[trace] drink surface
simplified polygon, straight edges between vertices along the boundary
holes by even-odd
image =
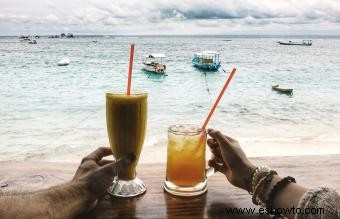
[[[128,180],[134,179],[136,174],[136,166],[143,146],[145,134],[147,118],[147,93],[132,93],[130,96],[123,93],[109,92],[106,95],[106,113],[107,129],[110,143],[113,154],[116,159],[122,158],[132,153],[135,155],[136,159],[131,165],[123,167],[118,172],[119,179]]]
[[[205,147],[206,137],[205,133],[202,134],[201,130],[197,127],[190,125],[185,125],[181,126],[173,126],[169,128],[168,136],[167,167],[167,180],[173,183],[177,186],[185,186],[189,187],[194,186],[199,183],[205,181]]]

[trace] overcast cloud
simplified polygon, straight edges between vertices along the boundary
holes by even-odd
[[[27,32],[40,34],[57,33],[64,31],[83,33],[132,34],[203,34],[266,33],[288,34],[295,33],[331,33],[340,34],[340,0],[170,0],[69,0],[36,0],[32,1],[22,0],[0,0],[0,35],[27,33]]]

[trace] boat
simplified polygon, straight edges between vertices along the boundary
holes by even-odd
[[[219,53],[212,51],[203,51],[194,54],[194,58],[192,60],[193,65],[198,68],[211,71],[216,71],[220,68],[221,64],[219,58]]]
[[[166,73],[166,67],[165,60],[166,56],[164,54],[158,53],[153,53],[151,54],[147,54],[143,56],[143,65],[144,65],[142,69],[146,71],[155,73],[162,74]]]
[[[37,41],[35,40],[28,40],[28,44],[37,44]]]
[[[20,42],[26,42],[31,41],[31,36],[27,36],[21,35],[19,38]]]
[[[292,88],[284,88],[280,87],[280,85],[276,83],[273,83],[272,85],[272,89],[281,93],[290,94],[292,94],[293,90]]]
[[[61,60],[56,64],[59,66],[66,66],[70,64],[70,62],[69,58],[65,58]]]
[[[48,36],[48,38],[52,38],[52,39],[56,38],[60,38],[60,36],[58,35],[50,35],[52,36]]]
[[[289,42],[278,41],[277,43],[281,45],[294,45],[307,46],[311,46],[312,44],[312,40],[302,40],[302,42],[298,42],[288,41]]]
[[[28,35],[27,36],[23,35],[22,35],[18,38],[21,40],[28,40],[32,37]]]

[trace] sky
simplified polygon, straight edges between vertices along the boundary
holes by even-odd
[[[340,0],[57,0],[0,0],[0,35],[41,34],[58,34],[62,32],[70,32],[78,34],[157,35],[182,34],[186,35],[197,34],[203,35],[208,34],[221,34],[225,35],[232,34],[326,34],[340,35]]]

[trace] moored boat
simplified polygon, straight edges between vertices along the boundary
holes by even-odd
[[[221,64],[219,58],[219,53],[212,51],[202,51],[204,52],[199,52],[194,54],[194,58],[192,60],[193,65],[198,68],[210,71],[216,71],[220,68]]]
[[[37,44],[37,41],[35,40],[28,40],[28,44]]]
[[[289,42],[278,41],[277,43],[281,45],[296,45],[307,46],[311,46],[312,44],[312,40],[302,40],[302,42],[298,42],[288,41]]]
[[[290,94],[292,94],[293,90],[292,88],[284,88],[279,86],[281,85],[274,83],[272,85],[272,89],[281,93]]]
[[[61,60],[56,64],[59,66],[66,66],[70,64],[70,62],[69,58],[65,58]]]
[[[19,38],[20,42],[27,42],[32,40],[32,37],[28,35],[27,36],[21,35]]]
[[[143,56],[143,70],[155,73],[162,74],[166,73],[166,67],[165,60],[166,56],[163,54],[157,53],[151,53],[153,54],[148,54]]]

